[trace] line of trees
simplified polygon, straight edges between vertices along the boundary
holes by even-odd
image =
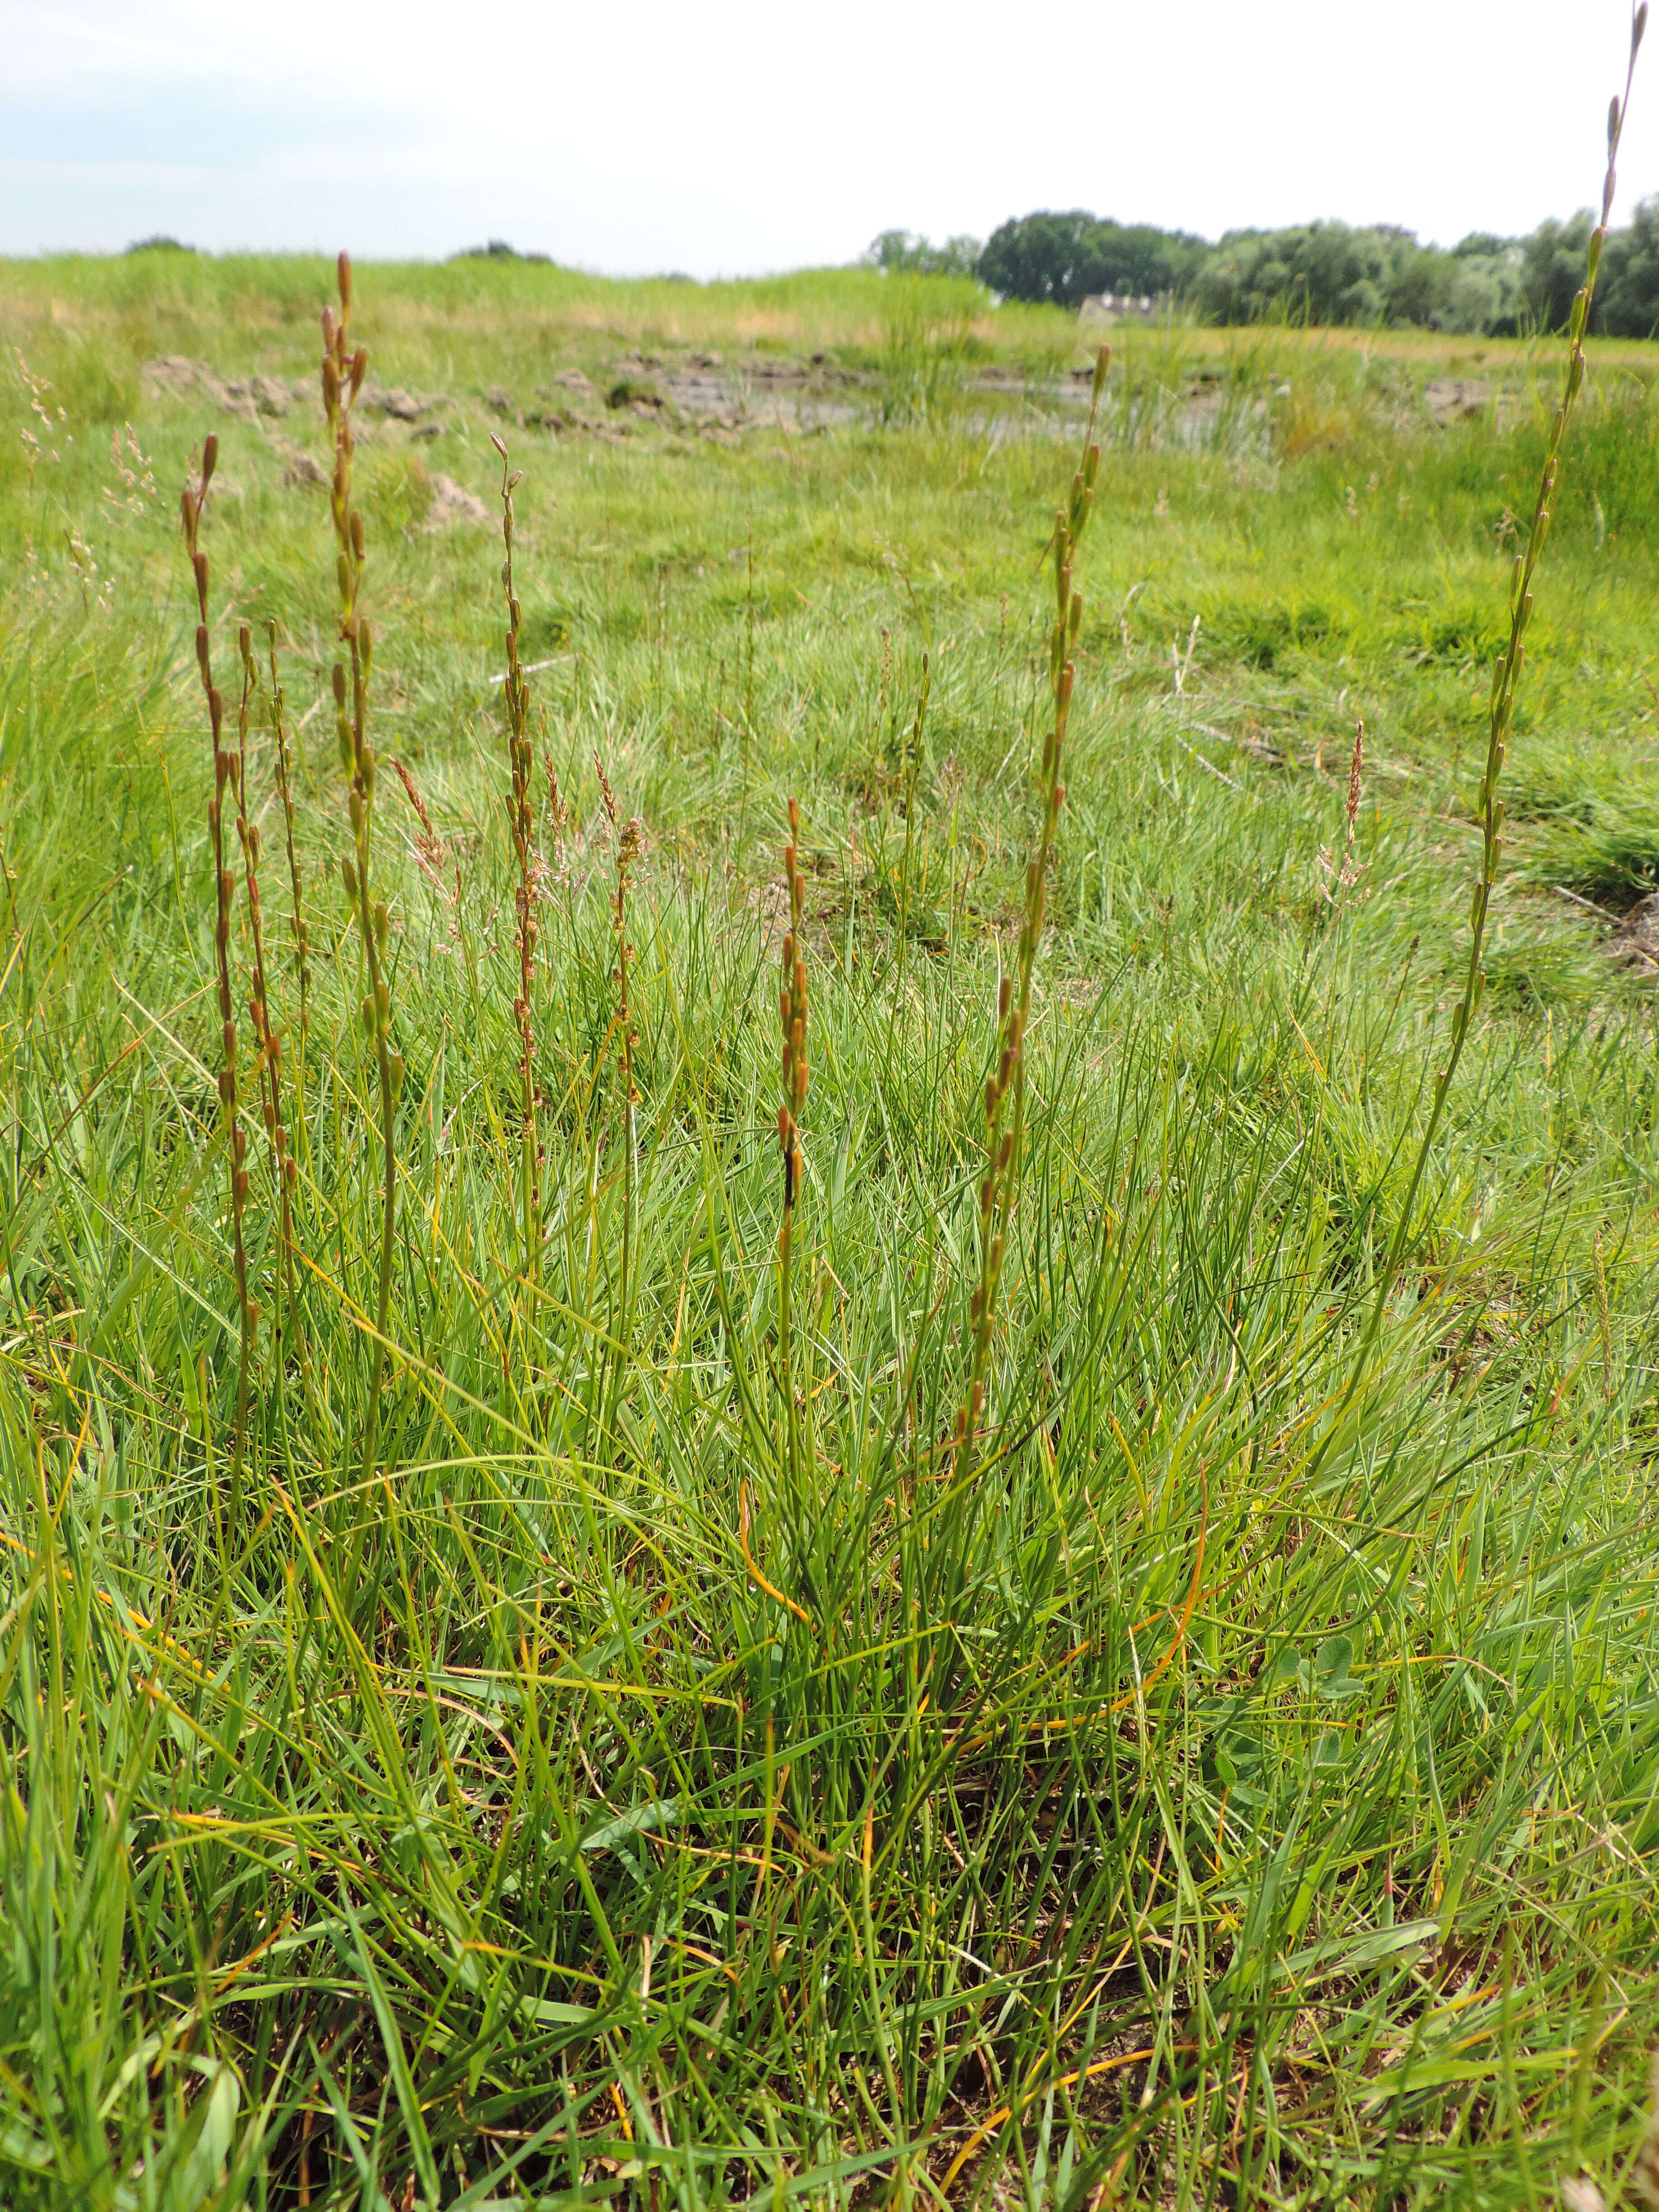
[[[1119,223],[1079,210],[1037,212],[1005,222],[986,243],[959,236],[936,246],[912,232],[888,231],[875,240],[866,258],[886,270],[971,276],[1002,297],[1073,307],[1098,294],[1168,296],[1212,323],[1243,324],[1281,316],[1313,324],[1411,325],[1492,336],[1565,325],[1581,278],[1593,217],[1586,210],[1565,222],[1547,221],[1525,238],[1474,233],[1449,249],[1422,245],[1412,232],[1393,225],[1355,227],[1328,221],[1272,230],[1232,230],[1213,244],[1190,233]],[[1610,232],[1604,252],[1591,328],[1601,335],[1646,337],[1659,331],[1659,196],[1639,203],[1627,227]]]

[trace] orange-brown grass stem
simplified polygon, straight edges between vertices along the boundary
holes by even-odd
[[[790,923],[782,945],[780,1014],[782,1032],[781,1081],[778,1127],[783,1171],[782,1207],[779,1238],[780,1382],[785,1405],[787,1447],[792,1481],[798,1476],[799,1451],[798,1414],[792,1371],[791,1309],[793,1224],[801,1178],[800,1121],[810,1079],[807,1040],[809,1003],[802,933],[804,885],[798,858],[800,817],[799,802],[792,797],[788,803],[790,838],[784,853]]]
[[[1024,908],[1014,969],[1000,984],[995,1065],[984,1090],[987,1167],[980,1188],[980,1265],[968,1312],[972,1348],[968,1384],[957,1412],[951,1448],[950,1476],[952,1489],[970,1476],[984,1401],[996,1303],[1019,1177],[1024,1096],[1024,1051],[1036,957],[1043,922],[1048,872],[1065,796],[1062,767],[1075,673],[1072,653],[1081,625],[1082,599],[1073,586],[1074,556],[1092,509],[1100,453],[1093,435],[1109,353],[1103,345],[1097,353],[1080,462],[1046,550],[1052,552],[1057,607],[1050,636],[1049,667],[1054,720],[1043,744],[1040,787],[1042,817],[1037,842],[1026,869]]]
[[[501,576],[507,605],[505,699],[512,787],[511,821],[515,863],[515,941],[520,975],[514,1008],[520,1038],[521,1085],[521,1191],[526,1278],[533,1284],[539,1281],[542,1213],[534,1073],[533,990],[537,936],[537,871],[534,848],[533,748],[529,732],[529,690],[520,657],[520,606],[514,582],[514,491],[522,472],[510,470],[507,447],[500,436],[491,432],[491,441],[501,458],[504,561]]]
[[[348,349],[353,282],[349,256],[343,252],[337,261],[339,312],[323,311],[322,397],[335,454],[330,503],[336,537],[338,635],[348,651],[349,664],[336,660],[331,674],[341,764],[350,778],[349,808],[356,856],[342,861],[345,890],[362,938],[369,988],[359,1009],[365,1033],[374,1045],[379,1084],[383,1159],[380,1248],[376,1312],[362,1450],[363,1480],[373,1475],[389,1323],[396,1206],[395,1111],[403,1074],[402,1058],[390,1048],[391,1007],[384,966],[391,928],[387,907],[372,896],[370,865],[376,761],[367,732],[367,708],[372,673],[373,638],[370,623],[359,609],[366,555],[363,519],[352,504],[354,444],[351,417],[368,363],[365,348]]]
[[[198,485],[193,492],[187,485],[181,496],[182,522],[198,598],[198,620],[195,637],[197,662],[208,709],[213,745],[215,780],[208,814],[216,887],[215,947],[218,1004],[221,1017],[222,1065],[217,1084],[222,1123],[230,1158],[230,1192],[235,1286],[240,1327],[238,1373],[230,1462],[229,1519],[234,1530],[238,1517],[245,1447],[252,1353],[257,1322],[257,1306],[250,1300],[243,1222],[249,1181],[246,1161],[246,1138],[240,1117],[236,1063],[238,1043],[230,977],[230,935],[235,882],[224,860],[223,805],[227,787],[240,787],[239,761],[223,744],[224,698],[212,680],[208,619],[209,561],[198,545],[199,529],[216,462],[217,437],[210,434],[204,441]]]
[[[235,781],[238,800],[237,831],[243,858],[252,957],[252,993],[247,1007],[259,1054],[256,1065],[262,1112],[271,1150],[278,1195],[282,1246],[281,1261],[294,1350],[301,1364],[309,1401],[310,1376],[298,1305],[291,1194],[298,1173],[297,1164],[289,1151],[283,1111],[281,1074],[283,1058],[281,1033],[270,1020],[258,870],[261,852],[260,832],[246,814],[246,745],[252,702],[259,682],[248,623],[241,623],[237,632],[242,668]]]
[[[931,687],[930,657],[924,652],[921,687],[912,732],[905,748],[903,794],[905,831],[901,871],[899,905],[899,971],[902,979],[908,950],[908,896],[914,842],[915,788],[925,754],[925,727]]]
[[[279,678],[276,648],[276,623],[272,619],[268,628],[268,650],[270,680],[270,714],[275,752],[275,774],[283,814],[291,896],[289,928],[301,1000],[300,1030],[302,1039],[308,1031],[310,974],[307,931],[304,918],[301,867],[295,844],[293,759],[286,720],[285,697]]]

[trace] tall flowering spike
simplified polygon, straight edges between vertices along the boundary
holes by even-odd
[[[783,1170],[783,1200],[778,1243],[778,1376],[783,1398],[787,1461],[792,1483],[799,1480],[802,1407],[798,1405],[792,1370],[792,1297],[793,1224],[801,1176],[800,1123],[810,1079],[808,1054],[808,994],[803,932],[804,884],[799,860],[800,811],[793,797],[788,802],[789,841],[784,852],[789,919],[781,949],[779,1007],[782,1044],[778,1130]]]
[[[520,969],[514,1012],[520,1037],[526,1262],[527,1274],[539,1277],[541,1198],[534,1075],[533,988],[538,926],[538,856],[534,843],[533,746],[529,732],[529,690],[520,656],[520,605],[514,586],[514,507],[513,495],[521,474],[511,470],[506,442],[493,432],[490,438],[502,461],[502,523],[505,558],[501,574],[507,611],[505,703],[511,779],[511,828],[516,870],[514,939]]]
[[[311,976],[308,957],[308,934],[303,912],[302,875],[296,844],[292,755],[285,712],[285,697],[280,683],[277,658],[277,627],[274,619],[268,625],[268,654],[270,679],[270,711],[278,792],[283,811],[292,900],[289,927],[301,994],[300,1029],[302,1035],[308,1030],[308,1001]]]
[[[801,926],[804,904],[804,884],[799,865],[799,807],[793,797],[788,807],[790,841],[784,853],[790,919],[782,945],[780,1012],[782,1033],[781,1085],[778,1126],[784,1170],[784,1205],[787,1214],[793,1209],[799,1187],[800,1169],[799,1125],[810,1078],[807,1043],[808,997]]]
[[[244,1225],[249,1179],[245,1164],[246,1136],[240,1122],[237,1074],[238,1037],[230,973],[230,944],[235,881],[225,859],[224,798],[228,786],[236,799],[240,828],[242,823],[237,758],[223,746],[223,696],[213,683],[208,612],[209,563],[198,544],[198,532],[218,453],[216,435],[204,440],[198,483],[193,495],[187,488],[181,501],[181,518],[201,617],[194,637],[198,670],[206,705],[213,751],[214,782],[208,813],[216,891],[215,951],[222,1060],[217,1085],[222,1127],[228,1152],[235,1286],[240,1324],[239,1367],[231,1459],[232,1501],[239,1498],[245,1443],[250,1368],[257,1310],[249,1295]]]
[[[619,991],[620,1058],[623,1073],[625,1101],[631,1109],[639,1097],[634,1083],[632,1050],[635,1037],[629,994],[629,969],[634,957],[634,949],[628,939],[626,906],[633,871],[643,843],[644,824],[641,817],[634,815],[619,826],[617,860],[617,889],[614,924],[618,955],[617,981]]]
[[[623,1226],[619,1275],[621,1315],[619,1371],[629,1357],[631,1310],[629,1286],[635,1218],[635,1178],[637,1148],[636,1106],[639,1099],[634,1079],[635,1030],[628,978],[634,952],[627,935],[627,903],[632,872],[642,847],[644,825],[637,815],[620,823],[615,796],[597,752],[594,756],[607,819],[617,834],[616,886],[611,921],[618,953],[615,977],[618,995],[617,1022],[623,1133]]]
[[[612,905],[612,927],[619,956],[615,978],[618,987],[619,1056],[623,1072],[625,1103],[630,1109],[637,1097],[633,1082],[632,1049],[634,1033],[629,1001],[628,974],[634,951],[628,940],[626,907],[632,872],[642,846],[645,824],[637,815],[623,822],[603,762],[596,750],[593,760],[600,787],[603,808],[608,822],[617,839],[616,890]]]
[[[1501,859],[1505,810],[1498,794],[1518,687],[1526,659],[1524,638],[1532,610],[1532,586],[1550,526],[1564,441],[1585,374],[1584,342],[1614,189],[1616,156],[1627,116],[1635,64],[1646,18],[1644,6],[1633,17],[1625,94],[1611,110],[1601,222],[1589,240],[1584,285],[1573,303],[1560,398],[1553,414],[1527,547],[1510,574],[1509,639],[1495,665],[1488,697],[1488,749],[1476,799],[1480,838],[1468,921],[1468,941],[1462,986],[1450,1018],[1445,1060],[1436,1073],[1430,1109],[1385,1258],[1376,1273],[1370,1317],[1358,1345],[1346,1384],[1310,1462],[1309,1480],[1317,1473],[1334,1444],[1375,1351],[1399,1273],[1417,1236],[1416,1206],[1464,1047],[1481,1006],[1486,978],[1481,966],[1486,930]]]
[[[1074,556],[1092,512],[1100,461],[1093,431],[1109,364],[1108,348],[1097,352],[1081,459],[1073,477],[1067,506],[1057,512],[1049,544],[1054,563],[1054,608],[1048,659],[1053,715],[1042,751],[1040,836],[1026,869],[1024,904],[1013,975],[1004,975],[999,987],[995,1063],[985,1085],[986,1170],[979,1187],[980,1266],[968,1305],[971,1356],[968,1384],[957,1412],[951,1449],[953,1478],[965,1480],[971,1470],[975,1432],[983,1408],[996,1303],[1019,1175],[1024,1101],[1024,1053],[1036,954],[1045,913],[1047,879],[1066,792],[1062,769],[1075,676],[1071,653],[1080,632],[1083,601],[1074,587]]]
[[[246,746],[252,702],[260,683],[248,623],[242,623],[237,635],[243,676],[238,715],[238,748],[234,778],[238,798],[237,832],[242,852],[252,967],[248,1008],[258,1053],[255,1073],[277,1188],[282,1237],[281,1262],[290,1322],[292,1348],[298,1350],[309,1395],[312,1380],[300,1326],[295,1258],[296,1246],[292,1218],[292,1190],[297,1177],[297,1164],[289,1152],[283,1107],[281,1036],[270,1018],[266,974],[258,873],[261,845],[258,827],[248,820],[246,810]]]
[[[325,418],[335,451],[330,507],[335,535],[339,640],[345,652],[331,672],[341,763],[349,780],[348,806],[356,865],[343,871],[362,949],[368,987],[360,1004],[364,1034],[374,1052],[379,1090],[383,1163],[378,1294],[362,1460],[365,1480],[373,1471],[390,1313],[396,1202],[395,1115],[404,1064],[391,1045],[392,1012],[386,962],[390,931],[388,908],[372,894],[371,860],[377,760],[366,732],[373,650],[372,629],[359,607],[366,562],[366,529],[352,501],[354,453],[352,417],[368,363],[365,349],[349,349],[353,276],[349,256],[342,251],[337,262],[338,313],[324,310],[321,385]]]

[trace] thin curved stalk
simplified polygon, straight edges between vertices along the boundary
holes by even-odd
[[[1471,1028],[1481,1005],[1486,980],[1481,963],[1486,926],[1503,846],[1504,807],[1498,791],[1525,654],[1524,641],[1533,608],[1532,584],[1549,532],[1562,448],[1585,374],[1584,341],[1615,188],[1617,155],[1629,103],[1636,58],[1645,30],[1647,7],[1644,0],[1632,17],[1626,90],[1610,105],[1601,218],[1589,240],[1585,281],[1574,299],[1568,330],[1568,352],[1526,548],[1515,556],[1510,572],[1509,641],[1494,667],[1488,703],[1488,750],[1478,796],[1482,835],[1479,869],[1471,903],[1469,948],[1445,1062],[1436,1076],[1429,1115],[1346,1385],[1311,1458],[1310,1474],[1322,1467],[1361,1386],[1379,1340],[1387,1307],[1407,1255],[1417,1242],[1417,1203]]]

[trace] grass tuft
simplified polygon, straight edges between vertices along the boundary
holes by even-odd
[[[1654,2166],[1648,2047],[1659,2002],[1659,1605],[1652,1529],[1659,1039],[1636,915],[1612,960],[1594,840],[1633,852],[1648,807],[1657,481],[1629,459],[1659,353],[1571,339],[1559,416],[1541,349],[1488,346],[1480,416],[1443,424],[1413,382],[1462,343],[1291,331],[1134,333],[1127,362],[1079,363],[1073,325],[1017,309],[968,331],[943,398],[880,420],[899,345],[879,278],[618,288],[504,260],[409,272],[158,254],[0,273],[32,376],[0,391],[0,2201],[23,2208],[824,2204],[1637,2205]],[[716,348],[738,376],[861,395],[833,417],[586,406],[650,351],[664,389]],[[146,471],[185,482],[193,612]],[[295,382],[330,282],[322,420]],[[232,624],[244,668],[234,744],[211,672]],[[133,422],[112,462],[84,428],[107,388]],[[573,369],[556,427],[502,412]],[[288,890],[258,866],[280,808]],[[1549,598],[1529,615],[1547,515]]]

